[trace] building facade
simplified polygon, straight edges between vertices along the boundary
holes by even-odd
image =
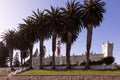
[[[94,52],[90,53],[90,60],[93,61],[97,61],[102,59],[100,58],[109,57],[107,56],[112,56],[113,52],[113,43],[105,42],[107,43],[103,43],[102,46],[102,53],[92,53]],[[71,65],[80,65],[81,63],[86,61],[86,57],[85,54],[81,54],[83,55],[74,55],[70,56],[70,59]],[[55,65],[66,65],[66,56],[58,56],[60,57],[55,57]],[[39,61],[40,63],[39,59],[40,61],[39,56],[34,56],[34,54],[32,60],[33,58],[32,62],[33,60],[32,65],[34,68],[40,67],[39,66]],[[48,56],[48,57],[43,58],[43,65],[52,65],[52,56]]]
[[[107,40],[107,42],[102,44],[102,52],[104,55],[104,57],[113,56],[113,43],[109,43]]]

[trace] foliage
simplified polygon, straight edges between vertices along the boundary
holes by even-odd
[[[104,64],[109,65],[113,63],[114,61],[114,57],[107,57],[103,58],[101,60],[95,61],[90,61],[90,65],[100,65]],[[85,61],[80,64],[81,65],[86,65],[86,62]]]
[[[0,42],[0,66],[3,67],[7,66],[7,62],[9,51],[8,53],[8,48],[5,46],[3,42]]]
[[[114,61],[114,57],[107,57],[102,59],[103,63],[106,63],[104,64],[109,65],[113,63]]]
[[[10,73],[10,71],[0,70],[0,77],[2,75],[6,75]]]
[[[84,61],[79,65],[86,65],[86,62]]]
[[[31,71],[27,71],[20,74],[25,74],[23,75],[28,74],[45,74],[43,75],[49,74],[53,74],[51,75],[56,74],[63,74],[61,75],[66,74],[120,74],[120,70],[29,70]]]
[[[16,49],[16,42],[17,44],[16,39],[16,35],[15,37],[16,33],[16,30],[10,30],[6,31],[5,33],[3,33],[2,37],[4,42],[6,43],[6,47],[10,49]]]
[[[30,59],[28,59],[24,64],[25,67],[28,67],[30,64]]]

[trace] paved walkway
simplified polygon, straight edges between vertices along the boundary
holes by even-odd
[[[15,75],[11,77],[10,80],[120,80],[120,75]],[[1,75],[0,78],[0,80],[6,80],[6,76],[5,75]]]

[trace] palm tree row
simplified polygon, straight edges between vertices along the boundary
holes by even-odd
[[[52,68],[55,69],[55,60],[56,42],[56,38],[59,37],[63,43],[66,43],[66,60],[67,68],[71,68],[70,63],[70,54],[71,46],[76,40],[79,34],[82,30],[84,28],[88,29],[87,30],[87,34],[86,55],[86,61],[87,63],[86,68],[89,68],[89,57],[91,45],[92,37],[92,32],[93,28],[96,28],[102,22],[103,18],[103,13],[105,13],[105,7],[104,9],[105,3],[100,0],[84,0],[84,4],[80,4],[78,1],[72,0],[74,1],[69,1],[66,3],[66,7],[62,7],[60,8],[51,6],[51,10],[44,9],[46,10],[42,11],[41,12],[38,8],[36,13],[34,10],[33,13],[33,14],[25,19],[23,19],[25,23],[19,24],[18,31],[14,32],[16,31],[11,30],[7,32],[3,35],[3,39],[4,39],[9,49],[10,49],[11,55],[11,57],[13,53],[13,49],[18,49],[22,51],[30,50],[30,68],[32,68],[32,52],[33,46],[35,42],[40,42],[40,64],[39,68],[42,69],[43,67],[42,60],[43,54],[43,50],[44,40],[53,38],[52,39],[52,50],[53,54],[52,61]],[[11,62],[11,69],[13,68]],[[12,58],[10,58],[11,60],[12,62]],[[12,38],[11,36],[12,34]]]

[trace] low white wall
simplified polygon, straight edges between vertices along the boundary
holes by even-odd
[[[91,65],[90,68],[95,70],[99,70],[112,69],[117,69],[117,66],[115,65]],[[84,69],[85,66],[71,66],[73,70],[74,69]],[[65,69],[67,67],[65,66],[56,66],[56,69]],[[44,69],[52,69],[52,66],[44,66]],[[40,69],[38,68],[33,68],[36,69]]]
[[[97,69],[95,70],[102,69],[102,70],[109,69],[117,69],[117,66],[115,65],[93,65],[89,67],[92,69]]]
[[[117,65],[91,65],[90,68],[95,70],[99,70],[112,69],[117,69],[118,68]],[[74,69],[84,69],[85,66],[71,66],[73,70]],[[67,67],[65,66],[56,66],[56,69],[65,69]],[[11,70],[10,67],[5,67],[7,68],[0,68],[0,70],[4,70],[9,71]],[[52,69],[52,66],[44,66],[44,69]],[[13,67],[17,70],[21,68],[22,67]],[[33,67],[33,69],[39,69],[39,67]]]

